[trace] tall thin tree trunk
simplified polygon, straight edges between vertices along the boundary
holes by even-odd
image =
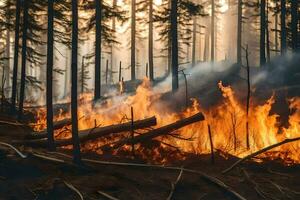
[[[46,96],[47,116],[47,131],[48,143],[48,147],[51,151],[55,150],[54,138],[53,127],[53,59],[54,37],[53,33],[54,29],[54,0],[48,0],[48,37],[47,42],[48,40],[47,53],[47,71]]]
[[[26,62],[27,40],[28,18],[28,4],[27,0],[24,0],[23,3],[23,23],[22,42],[22,57],[21,76],[20,91],[19,110],[18,115],[18,119],[21,119],[23,116],[23,108],[25,96],[25,89],[26,71]]]
[[[167,49],[167,59],[168,65],[167,72],[168,76],[171,72],[172,70],[172,48],[171,44],[172,46],[171,39],[171,29],[168,33]],[[171,0],[169,0],[168,3],[168,9],[171,10]],[[171,26],[171,14],[170,17],[168,21],[170,26]]]
[[[274,35],[275,39],[275,55],[277,55],[278,50],[279,52],[279,47],[278,43],[279,45],[278,38],[278,16],[279,16],[277,12],[275,15],[274,30],[275,28],[275,37]],[[278,2],[280,0],[276,0],[276,8],[277,8],[279,7]]]
[[[173,92],[177,91],[179,86],[178,77],[178,39],[177,20],[177,7],[178,9],[177,2],[178,4],[177,0],[171,0],[171,36],[172,54],[172,90]]]
[[[153,0],[149,0],[149,37],[149,45],[149,54],[148,52],[149,59],[148,57],[149,63],[149,75],[150,81],[153,81],[154,79],[154,69],[153,52]]]
[[[7,60],[6,64],[5,77],[6,81],[5,84],[6,82],[6,87],[9,88],[10,86],[10,31],[11,30],[7,29],[6,38],[6,54]]]
[[[267,63],[270,63],[271,58],[270,53],[270,41],[269,26],[269,5],[268,0],[266,2],[267,6],[266,7],[266,41],[267,45],[266,43],[267,57]]]
[[[102,0],[95,0],[96,12],[96,25],[95,44],[95,81],[94,96],[94,100],[99,100],[101,97],[101,43],[102,35],[101,37],[102,25],[101,19],[102,7]]]
[[[298,41],[298,22],[299,18],[298,13],[298,8],[299,4],[298,1],[300,0],[291,0],[291,21],[292,43],[292,47],[293,51],[295,51],[299,50],[300,46],[299,48],[298,44],[299,46]]]
[[[72,82],[71,89],[71,110],[72,126],[72,130],[73,152],[73,162],[77,164],[81,164],[80,144],[78,134],[78,116],[77,109],[78,105],[77,94],[77,82],[78,76],[77,78],[78,68],[78,4],[77,0],[72,0],[72,52],[71,73],[71,84]]]
[[[131,0],[131,80],[135,80],[136,78],[135,67],[136,63],[136,0]]]
[[[237,36],[237,64],[242,64],[242,6],[243,2],[242,0],[238,0],[238,19]]]
[[[215,0],[211,0],[212,9],[211,10],[211,62],[214,62],[215,60]]]
[[[84,86],[85,72],[85,65],[84,60],[85,62],[85,56],[82,56],[82,61],[81,65],[82,63],[81,70],[81,93],[84,93]]]
[[[193,32],[192,47],[192,66],[193,68],[196,64],[196,45],[197,37],[196,39],[197,35],[197,20],[196,16],[194,16],[193,21]]]
[[[266,63],[266,47],[265,43],[266,39],[266,0],[261,0],[260,5],[260,66],[264,66]]]
[[[16,105],[17,89],[18,69],[18,63],[19,43],[19,38],[20,30],[19,32],[20,20],[20,0],[16,0],[16,12],[15,31],[15,35],[14,54],[14,62],[13,71],[12,90],[11,99],[12,109],[15,113],[16,109]]]
[[[287,41],[286,36],[287,38],[286,22],[286,0],[281,0],[281,17],[280,21],[281,25],[281,53],[282,55],[285,54],[287,46]]]
[[[116,63],[114,57],[115,51],[114,47],[114,43],[112,41],[111,46],[111,59],[110,74],[110,83],[112,84],[114,80],[113,78],[114,78],[113,76],[114,66],[116,66]],[[113,17],[112,22],[112,29],[115,35],[116,31],[116,17]],[[113,0],[113,9],[115,9],[117,5],[117,0]]]

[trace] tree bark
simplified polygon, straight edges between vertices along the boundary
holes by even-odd
[[[299,17],[298,12],[299,0],[291,0],[291,25],[292,39],[291,44],[292,42],[292,47],[293,51],[298,51],[300,47],[299,46],[298,35],[298,23]]]
[[[72,82],[71,89],[71,107],[72,129],[72,133],[73,155],[73,162],[77,164],[81,164],[80,143],[78,135],[78,117],[77,108],[78,104],[77,95],[78,69],[78,4],[77,0],[72,0],[72,52],[71,73],[71,84]]]
[[[101,22],[102,4],[102,0],[95,0],[96,12],[96,23],[95,21],[96,26],[95,43],[95,81],[94,96],[94,100],[99,100],[101,97],[101,43],[102,35],[101,37],[102,26]]]
[[[46,97],[47,117],[47,130],[48,136],[47,134],[48,140],[48,147],[51,151],[55,150],[54,140],[53,117],[53,65],[53,58],[54,38],[53,32],[54,26],[54,1],[52,0],[48,0],[48,37],[47,42],[48,40],[47,53],[47,74]]]
[[[26,67],[26,62],[27,40],[28,18],[28,4],[27,0],[24,0],[23,3],[23,22],[22,41],[22,59],[21,74],[20,93],[19,107],[18,116],[19,121],[23,116],[23,108],[25,96],[25,91]]]
[[[15,30],[15,34],[14,53],[14,62],[13,71],[12,90],[11,99],[12,107],[12,111],[15,112],[16,110],[16,105],[17,87],[18,69],[18,64],[19,42],[19,38],[20,30],[19,32],[20,20],[20,0],[16,0],[16,13]]]
[[[281,25],[281,53],[282,55],[285,54],[287,46],[287,38],[286,40],[287,36],[286,23],[286,0],[281,0],[281,17],[280,21]]]
[[[177,4],[178,4],[177,0],[171,0],[171,41],[172,59],[172,91],[175,92],[177,91],[179,87],[178,74],[178,37],[177,22],[177,18],[178,14],[177,11],[178,7]]]
[[[214,62],[215,60],[215,0],[211,0],[211,7],[212,5],[211,14],[211,62]]]
[[[242,63],[242,6],[243,2],[242,0],[238,0],[238,20],[237,37],[237,64],[241,65]]]
[[[131,138],[127,139],[124,139],[117,142],[111,147],[110,145],[106,145],[101,149],[106,150],[115,149],[127,144],[135,144],[139,143],[146,142],[154,138],[164,135],[170,134],[170,133],[183,127],[197,122],[202,121],[205,119],[202,113],[199,113],[184,119],[178,120],[178,121],[168,125],[155,129],[141,135],[137,136],[132,139]]]
[[[135,80],[136,78],[135,67],[136,63],[136,37],[136,13],[136,0],[131,0],[131,80]]]
[[[196,64],[196,49],[197,33],[197,18],[195,15],[193,18],[193,32],[192,47],[192,66],[193,68]]]
[[[150,81],[153,81],[154,79],[154,69],[153,52],[153,0],[149,0],[149,37],[149,45],[149,54],[148,52],[149,59],[148,57],[149,63],[149,75]]]
[[[266,37],[266,0],[261,0],[260,5],[260,66],[264,66],[266,63],[266,47],[265,43]]]
[[[130,131],[133,129],[133,130],[146,128],[148,127],[155,126],[157,122],[155,117],[150,117],[152,118],[148,118],[141,120],[135,121],[134,120],[133,125],[131,121],[126,123],[119,124],[102,127],[95,128],[79,131],[79,138],[81,143],[82,143],[99,138],[107,136],[112,134]],[[14,143],[24,144],[30,146],[34,146],[45,147],[47,144],[45,139],[35,139],[33,140],[17,141]],[[56,140],[55,142],[56,146],[62,146],[71,145],[72,143],[72,139],[64,139],[60,140]]]

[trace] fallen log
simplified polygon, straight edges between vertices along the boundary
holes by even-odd
[[[69,118],[65,119],[62,120],[58,121],[57,121],[53,123],[53,129],[55,130],[60,129],[66,126],[71,125],[71,119]],[[44,131],[34,132],[32,133],[25,137],[28,139],[38,139],[47,138],[47,130],[42,130]]]
[[[128,123],[125,123],[113,125],[102,127],[95,128],[79,131],[79,138],[81,143],[91,140],[110,135],[110,134],[124,132],[132,130],[132,126],[131,122],[126,122]],[[134,120],[133,127],[134,130],[139,129],[147,128],[148,127],[155,126],[157,122],[156,123],[156,119],[153,115],[153,117],[135,121]],[[48,143],[46,139],[35,139],[37,140],[32,140],[14,141],[14,144],[21,144],[29,146],[31,146],[46,147]],[[58,148],[60,146],[73,145],[72,140],[71,138],[69,139],[57,140],[56,139],[55,144]]]
[[[194,115],[184,119],[179,120],[171,124],[155,129],[151,130],[148,132],[137,136],[133,138],[131,138],[125,139],[118,141],[111,146],[111,144],[105,145],[100,148],[103,150],[108,150],[115,149],[127,144],[135,144],[144,142],[160,136],[169,134],[174,131],[183,127],[197,122],[202,121],[205,119],[203,114],[202,113],[198,113]]]
[[[244,161],[252,158],[256,156],[272,149],[280,146],[285,144],[293,142],[298,141],[300,140],[300,137],[296,137],[298,138],[287,139],[283,140],[283,141],[272,145],[264,148],[253,153],[245,157],[240,159],[228,168],[222,171],[223,174],[225,174],[232,170],[234,168],[238,165]]]

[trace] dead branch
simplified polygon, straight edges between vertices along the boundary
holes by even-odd
[[[169,170],[173,170],[178,171],[183,170],[181,171],[199,175],[202,178],[219,187],[226,191],[232,195],[237,199],[242,200],[248,200],[232,189],[216,177],[213,177],[204,173],[203,172],[185,168],[168,166],[157,165],[145,164],[132,163],[120,162],[113,162],[96,160],[88,159],[83,158],[82,161],[87,163],[104,165],[125,166],[129,167],[129,166],[133,167],[154,168]],[[61,159],[54,158],[54,159],[48,156],[41,156],[44,157],[50,161],[58,163],[67,163],[67,162]],[[66,158],[70,159],[72,158],[68,155],[61,153],[57,154]]]
[[[59,121],[54,122],[53,125],[53,129],[55,130],[60,129],[66,126],[71,125],[71,120],[69,117],[68,119],[64,119]],[[38,139],[47,138],[47,130],[43,130],[45,131],[35,132],[34,132],[27,136],[28,139]]]
[[[107,136],[114,133],[119,133],[129,131],[132,129],[131,121],[126,123],[113,125],[102,127],[95,128],[79,131],[79,138],[81,143],[87,142],[87,141],[95,139],[102,137]],[[150,118],[145,119],[141,120],[138,120],[133,123],[133,129],[138,129],[156,125],[156,120],[155,116]],[[22,144],[30,146],[46,147],[47,145],[47,140],[45,139],[38,139],[36,140],[32,140],[14,141],[14,143],[18,144]],[[62,146],[71,145],[72,143],[72,139],[71,138],[69,139],[56,140],[54,144],[58,147]]]
[[[254,188],[257,194],[261,197],[265,199],[267,199],[267,197],[264,191],[261,190],[259,186],[255,181],[251,179],[249,175],[245,169],[242,169],[243,174],[247,182],[249,182]]]
[[[183,170],[180,170],[180,172],[175,182],[173,184],[172,182],[172,187],[168,197],[167,196],[167,200],[171,200],[175,190],[176,186],[180,180],[182,176],[183,172]]]
[[[72,185],[72,184],[65,181],[63,181],[66,186],[77,194],[78,194],[78,195],[80,198],[82,200],[84,199],[83,196],[77,188]]]
[[[202,113],[198,113],[190,117],[183,119],[180,120],[171,124],[155,129],[141,135],[137,136],[133,138],[128,138],[118,141],[111,146],[109,143],[109,145],[105,145],[101,148],[104,150],[108,150],[115,149],[127,144],[135,144],[139,143],[146,142],[152,139],[160,136],[169,134],[174,131],[188,125],[204,120],[204,117]]]
[[[102,191],[98,190],[97,193],[100,194],[105,197],[111,200],[119,200],[119,199],[112,196]]]
[[[223,171],[222,173],[224,174],[229,172],[230,171],[238,165],[244,161],[252,158],[263,153],[272,149],[288,143],[294,142],[300,140],[300,137],[296,137],[298,138],[286,139],[283,141],[272,145],[264,148],[249,155],[241,159],[240,159],[228,168],[224,170]]]
[[[27,158],[27,155],[26,155],[21,152],[15,147],[7,143],[1,142],[0,141],[0,145],[8,147],[16,152],[20,157],[24,159],[25,158]]]

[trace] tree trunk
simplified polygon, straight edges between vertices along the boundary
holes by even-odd
[[[103,150],[115,149],[127,144],[135,144],[145,142],[147,142],[152,139],[163,135],[167,135],[174,131],[191,124],[204,120],[204,117],[202,113],[199,113],[187,118],[179,120],[171,124],[155,129],[151,130],[148,132],[135,137],[133,139],[131,138],[124,139],[117,142],[112,146],[111,145],[107,145],[103,146]]]
[[[270,52],[270,41],[269,26],[269,5],[268,0],[266,2],[267,6],[266,7],[266,39],[267,45],[266,43],[267,57],[267,63],[269,64],[271,59]]]
[[[266,47],[265,43],[266,37],[266,0],[261,0],[260,5],[260,66],[264,66],[266,63],[266,54],[265,56]]]
[[[51,151],[55,150],[54,140],[53,123],[53,71],[53,58],[54,38],[53,32],[54,30],[54,0],[48,0],[48,37],[47,42],[48,40],[47,53],[47,70],[46,97],[47,117],[47,123],[48,143],[48,147]]]
[[[16,12],[15,31],[15,35],[14,54],[14,62],[13,71],[12,90],[11,99],[12,107],[12,111],[16,112],[16,106],[17,88],[18,69],[18,64],[19,42],[19,37],[20,31],[19,33],[20,19],[20,0],[16,0]]]
[[[81,143],[85,142],[99,138],[111,135],[112,134],[130,131],[133,129],[134,130],[146,128],[153,126],[155,126],[157,122],[155,117],[151,117],[142,120],[138,120],[133,122],[133,126],[131,121],[126,123],[111,125],[108,126],[95,128],[79,131],[79,135],[80,141]],[[21,141],[17,141],[14,143],[24,144],[30,146],[36,146],[45,147],[47,142],[43,139],[44,133],[42,133],[42,136],[38,137],[33,137],[36,139]],[[72,139],[63,139],[61,140],[55,140],[56,146],[62,146],[71,145],[72,143]]]
[[[148,52],[149,60],[149,75],[150,81],[153,81],[154,79],[154,69],[153,52],[153,0],[149,0],[149,37],[149,54]]]
[[[178,17],[177,10],[178,6],[177,5],[177,0],[171,0],[171,36],[172,62],[172,90],[173,92],[177,91],[179,86],[178,77],[178,39],[177,20],[177,15]]]
[[[238,0],[238,20],[237,37],[237,64],[241,65],[242,63],[242,6],[243,2],[242,0]]]
[[[193,68],[196,64],[196,45],[197,37],[196,39],[197,35],[197,20],[196,16],[194,16],[193,21],[193,32],[192,47],[192,66]]]
[[[285,54],[287,46],[287,42],[286,39],[287,35],[286,31],[287,33],[286,26],[286,0],[281,0],[281,17],[280,21],[281,25],[281,53],[282,55]]]
[[[298,22],[299,18],[298,13],[298,1],[300,0],[291,0],[291,25],[292,39],[291,44],[292,42],[292,47],[293,51],[297,51],[299,50],[298,31]]]
[[[77,97],[77,82],[78,76],[77,78],[78,68],[78,4],[77,0],[72,0],[72,52],[71,73],[71,81],[72,85],[71,86],[71,109],[72,127],[72,131],[73,153],[73,159],[74,163],[79,164],[81,163],[81,159],[80,148],[78,133],[78,117],[77,108],[78,104]]]
[[[136,43],[135,45],[136,39],[136,5],[136,0],[132,0],[131,3],[131,80],[135,80],[136,78],[135,67],[136,63]]]
[[[102,24],[101,20],[102,6],[102,0],[95,0],[96,12],[96,25],[95,44],[96,42],[95,51],[95,81],[94,96],[94,100],[99,100],[101,97],[101,42],[102,36],[101,38]]]
[[[278,34],[278,13],[276,13],[275,16],[274,28],[275,30],[275,37],[274,35],[275,39],[275,54],[276,56],[279,51]],[[278,0],[276,2],[276,7],[278,10],[279,5],[278,4]]]
[[[214,62],[215,60],[215,0],[212,0],[211,3],[212,7],[211,12],[211,62]]]
[[[20,120],[23,116],[23,108],[25,96],[25,88],[26,70],[26,62],[27,40],[28,18],[28,4],[27,0],[24,0],[23,3],[23,22],[22,41],[22,59],[21,74],[20,93],[19,108],[18,117]]]
[[[5,77],[6,83],[5,81],[6,85],[6,88],[9,88],[10,86],[10,31],[11,30],[7,29],[6,38],[6,54],[7,60],[6,64]],[[9,21],[8,22],[9,24]],[[6,96],[6,93],[5,94]]]

